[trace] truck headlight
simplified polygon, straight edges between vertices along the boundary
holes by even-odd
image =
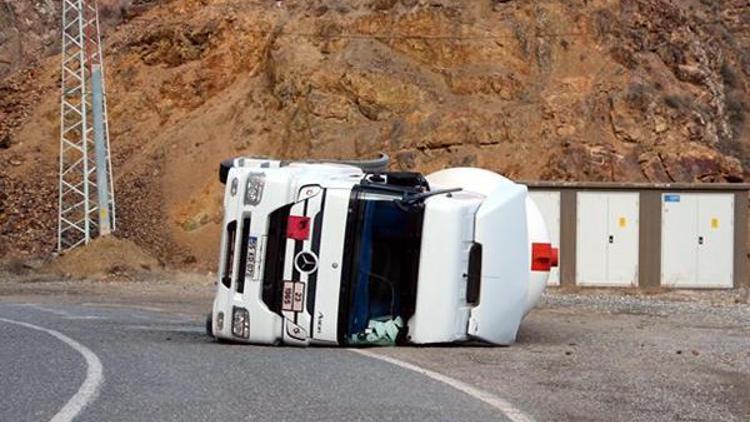
[[[224,320],[224,313],[222,312],[218,312],[216,322],[218,330],[219,331],[223,330]]]
[[[249,337],[249,313],[247,309],[237,307],[233,307],[232,328],[232,334],[237,337],[248,339]]]
[[[246,205],[250,205],[254,206],[258,205],[261,201],[263,193],[265,182],[265,175],[262,173],[252,173],[248,175],[245,192],[244,203]]]
[[[231,183],[230,192],[231,196],[235,196],[237,192],[238,188],[238,180],[235,176],[232,181]]]

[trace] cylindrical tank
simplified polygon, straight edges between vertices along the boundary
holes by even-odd
[[[550,246],[550,238],[546,224],[535,202],[527,195],[526,202],[526,210],[528,239],[526,245],[529,249],[530,262],[526,263],[527,267],[530,272],[530,280],[524,305],[524,315],[534,308],[539,301],[546,287],[549,276],[549,269],[532,270],[533,266],[531,261],[535,259],[534,245],[544,245],[552,256],[548,257],[552,266],[557,266],[556,257],[558,251]],[[514,182],[494,172],[476,168],[452,168],[439,171],[428,175],[427,179],[433,188],[446,187],[458,187],[487,196],[503,186]]]
[[[533,244],[550,244],[551,242],[548,230],[546,224],[540,211],[535,202],[527,195],[526,204],[526,208],[528,239],[528,244],[530,249],[530,261],[534,259]],[[524,316],[537,305],[546,287],[549,277],[549,270],[533,270],[532,262],[529,262],[529,268],[531,272],[524,310]]]

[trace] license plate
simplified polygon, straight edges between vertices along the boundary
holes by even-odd
[[[284,282],[282,293],[282,310],[286,311],[301,312],[303,309],[305,286],[303,283],[297,282]]]
[[[248,245],[246,257],[246,277],[250,279],[254,279],[255,274],[257,251],[258,240],[256,236],[251,236],[248,241]]]

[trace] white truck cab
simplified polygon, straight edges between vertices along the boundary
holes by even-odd
[[[226,186],[224,201],[225,211],[216,297],[207,324],[208,333],[221,340],[259,344],[320,345],[372,345],[421,344],[478,341],[499,345],[513,344],[522,318],[536,304],[545,288],[550,268],[557,265],[557,250],[552,247],[540,213],[527,194],[527,188],[486,170],[467,168],[447,169],[424,177],[420,174],[363,170],[355,166],[335,163],[285,162],[271,159],[241,158],[222,163],[220,178]]]

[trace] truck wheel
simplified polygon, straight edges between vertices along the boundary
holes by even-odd
[[[390,157],[384,153],[379,153],[378,157],[373,159],[355,160],[336,160],[333,162],[350,165],[357,167],[368,173],[373,172],[383,172],[387,170],[390,161]]]
[[[349,165],[359,168],[367,173],[378,173],[386,171],[390,162],[390,158],[387,154],[380,152],[376,158],[370,159],[350,159],[352,160],[344,159],[311,159],[295,161],[291,162],[316,163],[329,163]]]
[[[222,184],[226,185],[227,180],[230,169],[234,166],[234,159],[228,159],[221,161],[219,169],[219,180]]]
[[[207,335],[211,337],[214,337],[212,330],[213,325],[212,324],[212,313],[209,313],[206,318],[206,321],[205,326]]]

